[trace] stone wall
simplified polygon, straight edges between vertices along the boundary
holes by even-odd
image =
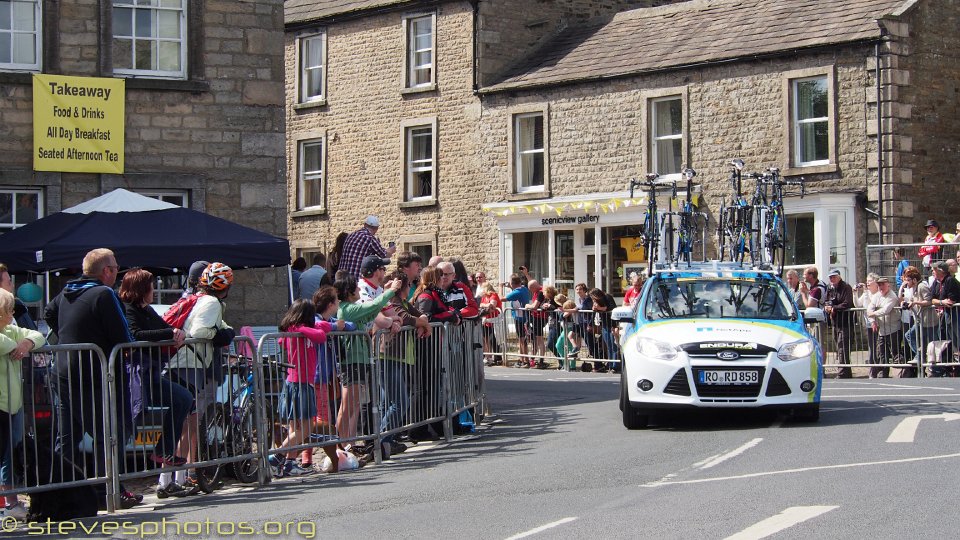
[[[927,219],[937,219],[947,232],[954,232],[954,226],[960,219],[960,191],[957,187],[957,172],[960,168],[960,54],[960,11],[952,0],[928,0],[919,3],[897,24],[888,23],[894,43],[891,49],[899,63],[893,67],[897,92],[891,98],[891,113],[895,119],[895,136],[885,146],[896,154],[898,175],[890,180],[911,204],[901,220],[891,219],[890,227],[893,241],[920,242],[924,236],[923,225]],[[898,208],[894,206],[889,214],[896,216]]]
[[[0,183],[7,185],[45,185],[48,215],[120,186],[129,189],[189,189],[193,208],[275,235],[286,235],[286,205],[284,180],[283,49],[283,0],[206,0],[192,5],[203,5],[200,62],[204,68],[198,80],[145,83],[128,81],[126,94],[125,175],[32,173],[32,95],[29,75],[4,74],[0,94],[0,149],[4,155],[0,169]],[[45,43],[45,49],[58,52],[45,65],[44,72],[78,76],[100,76],[104,58],[100,56],[98,24],[102,2],[91,0],[46,1],[47,19],[56,23],[56,43]],[[276,324],[285,306],[285,270],[250,270],[237,273],[237,285],[231,293],[229,321],[234,324]]]

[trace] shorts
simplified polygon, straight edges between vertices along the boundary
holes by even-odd
[[[316,398],[314,388],[308,383],[301,383],[286,381],[281,394],[278,409],[278,413],[281,419],[288,422],[295,420],[313,419],[317,414]]]
[[[523,339],[528,335],[527,328],[527,319],[515,319],[515,328],[518,339]]]
[[[544,327],[547,322],[547,318],[540,318],[534,317],[529,320],[530,326],[530,335],[533,337],[544,337]]]
[[[194,398],[194,405],[190,412],[201,411],[205,411],[210,405],[216,401],[217,387],[212,380],[206,379],[206,370],[199,368],[175,368],[168,371],[168,377],[188,390]]]
[[[369,385],[370,379],[370,365],[366,364],[345,364],[341,366],[340,378],[342,386],[361,385]]]

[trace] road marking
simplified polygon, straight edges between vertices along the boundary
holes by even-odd
[[[743,475],[710,478],[690,480],[666,481],[656,481],[641,485],[640,487],[657,487],[667,485],[694,484],[743,479],[786,474],[823,470],[850,468],[892,464],[960,458],[960,453],[949,454],[892,460],[818,466],[743,474]]]
[[[937,407],[945,405],[953,405],[960,404],[960,401],[945,401],[941,402],[935,401],[928,401],[930,402],[917,403],[913,402],[907,403],[895,403],[891,404],[883,403],[879,403],[869,406],[839,407],[821,407],[821,412],[849,411],[858,410],[881,408],[912,407]]]
[[[568,517],[557,521],[549,523],[522,533],[507,538],[506,540],[516,540],[537,534],[544,531],[573,521],[577,519],[577,517]]]
[[[725,461],[741,454],[760,443],[764,439],[760,438],[754,438],[754,439],[736,449],[725,454],[722,454],[708,461],[699,467],[701,469],[709,469]]]
[[[943,413],[932,415],[923,415],[911,416],[903,419],[891,433],[886,441],[888,443],[910,443],[914,442],[917,429],[922,419],[941,419],[948,421],[960,420],[960,413]]]
[[[779,514],[766,519],[749,527],[738,533],[728,537],[724,540],[758,540],[772,535],[793,526],[838,508],[838,506],[808,506],[806,507],[789,507]]]

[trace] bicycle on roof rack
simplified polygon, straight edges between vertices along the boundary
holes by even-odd
[[[670,260],[677,266],[684,261],[689,269],[692,262],[692,255],[699,234],[702,251],[700,259],[705,259],[705,247],[702,241],[702,235],[706,228],[707,218],[705,213],[697,211],[692,201],[693,179],[696,175],[696,171],[691,168],[684,168],[681,173],[686,182],[685,200],[678,203],[678,209],[675,213],[672,209],[674,199],[678,199],[677,182],[673,182],[671,199],[669,205],[670,211],[665,214],[665,239],[670,256]],[[674,249],[674,235],[676,239],[676,249]],[[675,226],[674,221],[678,222]]]
[[[784,187],[789,186],[799,186],[801,199],[805,194],[805,183],[802,177],[798,180],[783,180],[778,168],[770,167],[758,179],[758,192],[763,185],[763,204],[757,216],[759,223],[758,229],[762,260],[782,275],[786,257],[787,235],[785,210],[783,205]],[[772,193],[768,201],[766,193],[768,187]]]
[[[743,263],[747,253],[751,254],[750,264],[754,264],[753,238],[751,234],[751,227],[753,208],[742,195],[742,180],[744,165],[743,159],[734,159],[727,163],[731,166],[730,179],[734,194],[733,198],[729,203],[724,201],[721,206],[716,234],[719,260],[723,261],[729,256],[729,261]]]
[[[644,253],[647,263],[647,275],[651,277],[657,258],[657,252],[659,248],[660,231],[661,225],[658,213],[656,194],[657,180],[660,174],[654,173],[647,173],[644,180],[630,179],[630,197],[634,199],[634,190],[638,187],[648,187],[648,198],[647,209],[644,215],[642,230],[640,240],[644,248]]]

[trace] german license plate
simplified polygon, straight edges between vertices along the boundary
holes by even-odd
[[[137,433],[135,440],[135,446],[155,446],[161,437],[162,431],[160,430],[145,430]]]
[[[699,383],[709,385],[740,385],[755,384],[759,383],[759,372],[754,370],[750,371],[730,370],[702,370],[699,374]]]

